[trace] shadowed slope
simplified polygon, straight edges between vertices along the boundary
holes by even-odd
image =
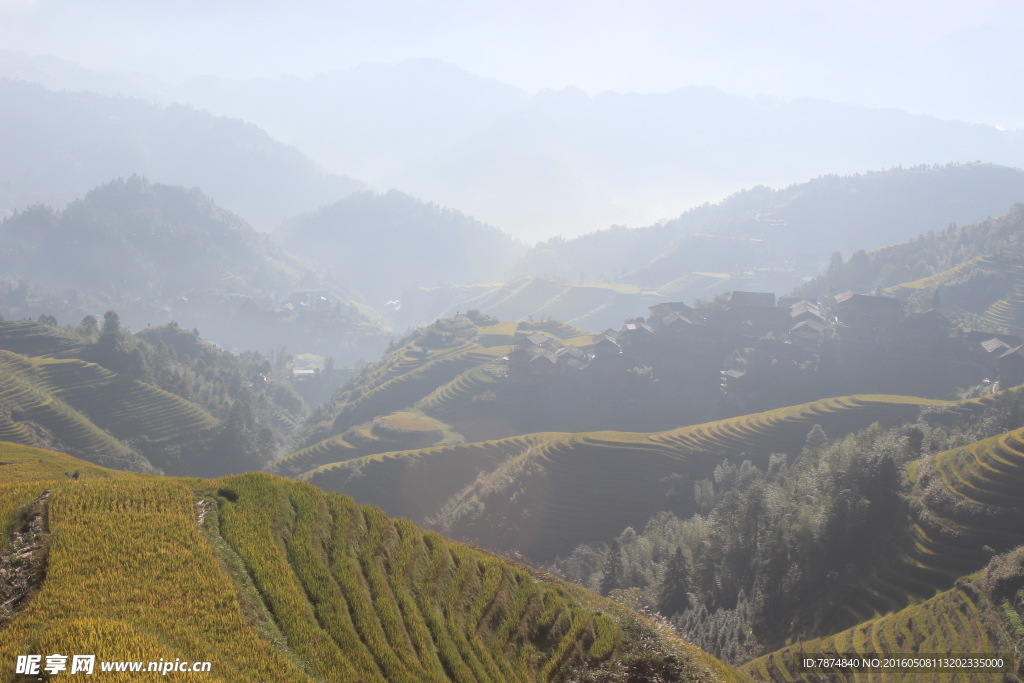
[[[392,513],[427,522],[456,537],[473,539],[492,549],[521,552],[543,562],[580,544],[611,538],[627,526],[641,525],[655,512],[668,509],[683,514],[693,511],[693,482],[708,475],[723,458],[763,460],[773,452],[798,453],[811,426],[820,423],[830,436],[854,432],[877,421],[889,424],[914,417],[923,405],[954,406],[951,402],[892,396],[856,396],[826,400],[654,434],[620,432],[540,433],[499,440],[372,455],[318,467],[300,477],[325,489],[343,491],[380,506]]]

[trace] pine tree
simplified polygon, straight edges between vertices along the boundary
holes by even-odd
[[[602,595],[607,595],[613,590],[622,588],[625,572],[620,545],[617,539],[614,539],[610,547],[604,567],[604,571],[600,587],[600,591]]]
[[[669,560],[661,589],[658,610],[662,615],[669,617],[685,611],[689,606],[689,597],[688,593],[690,568],[681,548],[677,547],[674,556]]]

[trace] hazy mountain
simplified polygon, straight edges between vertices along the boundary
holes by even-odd
[[[327,173],[294,148],[274,140],[256,126],[241,121],[213,116],[182,105],[159,106],[140,100],[85,93],[52,92],[34,84],[0,80],[0,98],[5,102],[0,114],[0,207],[5,212],[39,203],[61,206],[111,178],[141,174],[154,181],[200,188],[221,205],[236,212],[260,230],[269,230],[284,218],[340,198],[365,187],[358,181]]]
[[[609,229],[570,240],[555,239],[535,245],[514,267],[517,272],[547,274],[576,279],[583,273],[587,279],[610,278],[654,288],[684,299],[707,292],[702,283],[698,292],[692,279],[695,271],[731,275],[721,279],[720,289],[751,289],[784,291],[813,275],[826,263],[831,252],[878,248],[931,231],[945,229],[950,223],[969,224],[1003,213],[1024,198],[1024,171],[984,163],[903,169],[841,177],[833,174],[778,190],[760,186],[739,192],[718,203],[696,207],[671,221],[640,229]]]
[[[0,222],[0,272],[12,280],[24,279],[55,294],[41,298],[20,287],[0,302],[5,315],[20,317],[42,313],[57,314],[61,323],[77,323],[85,313],[101,314],[108,309],[117,309],[126,324],[136,329],[151,323],[175,321],[188,328],[199,327],[205,337],[229,348],[270,350],[286,346],[294,352],[307,351],[352,362],[361,354],[378,352],[384,344],[376,313],[346,297],[345,290],[314,273],[308,265],[283,250],[236,215],[221,208],[198,190],[156,184],[137,177],[110,182],[58,211],[46,206],[35,206]]]
[[[426,203],[393,190],[385,194],[369,192],[358,193],[288,222],[275,232],[275,239],[290,252],[328,267],[365,295],[372,306],[381,310],[388,301],[399,299],[410,288],[436,285],[440,282],[451,284],[498,281],[526,248],[504,232],[457,211]]]
[[[893,109],[876,109],[809,99],[783,100],[731,96],[710,87],[689,87],[662,94],[600,93],[592,96],[573,88],[529,94],[437,61],[420,60],[391,65],[362,66],[306,79],[292,78],[235,81],[219,78],[199,78],[172,92],[175,98],[218,113],[241,117],[266,128],[272,135],[295,145],[330,168],[359,177],[379,187],[396,187],[462,210],[525,238],[578,234],[617,223],[648,224],[757,183],[778,187],[827,173],[848,174],[891,167],[981,160],[1013,166],[1024,165],[1022,133],[916,115]]]
[[[136,97],[159,103],[167,98],[162,93],[164,88],[155,83],[153,77],[137,74],[111,73],[85,68],[73,62],[46,55],[29,55],[23,52],[0,49],[0,78],[38,83],[48,89],[59,91],[88,91],[110,96]]]

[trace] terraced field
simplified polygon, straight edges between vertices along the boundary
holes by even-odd
[[[75,467],[74,459],[20,446],[0,447],[6,467],[40,462],[37,479],[0,484],[0,528],[8,529],[26,509],[41,511],[51,539],[41,588],[2,629],[0,657],[9,662],[22,653],[85,652],[97,654],[97,680],[119,680],[119,674],[102,674],[98,661],[209,661],[214,666],[204,681],[320,681],[418,683],[425,681],[578,681],[589,668],[620,672],[623,681],[636,672],[676,681],[742,681],[745,677],[621,606],[578,588],[419,529],[409,521],[389,519],[381,510],[299,483],[264,474],[249,474],[214,480],[136,477],[97,480],[105,471],[82,462],[83,480],[53,479],[54,467]]]
[[[35,437],[24,423],[30,422],[38,424],[51,432],[60,442],[74,446],[78,452],[98,462],[117,467],[131,467],[135,461],[133,454],[115,438],[95,425],[88,417],[50,392],[45,385],[33,379],[35,364],[22,356],[6,351],[0,351],[0,404],[17,417],[15,421],[5,417],[0,427],[6,435],[19,442],[35,441]]]
[[[833,437],[861,429],[877,421],[887,424],[914,417],[923,405],[952,406],[950,402],[891,396],[857,396],[833,399],[654,434],[617,432],[543,433],[493,441],[379,454],[321,466],[300,477],[325,489],[345,492],[399,515],[426,522],[458,538],[474,539],[493,549],[521,552],[542,562],[585,542],[601,541],[619,534],[624,527],[642,525],[656,511],[668,509],[684,514],[693,510],[692,493],[694,480],[706,477],[723,458],[765,460],[772,452],[798,453],[812,425],[819,424]]]
[[[908,292],[914,290],[926,290],[935,288],[952,280],[966,275],[975,269],[983,267],[994,268],[1002,268],[1004,264],[998,258],[990,256],[978,256],[947,270],[935,274],[915,281],[909,282],[886,288],[884,292],[889,295],[897,296],[902,292]]]
[[[78,406],[93,422],[121,438],[136,438],[144,436],[151,440],[174,444],[190,441],[213,429],[217,423],[213,417],[193,404],[175,395],[148,384],[114,374],[98,365],[75,359],[37,359],[33,361],[36,378],[55,395],[71,405]]]
[[[102,463],[132,468],[135,457],[120,440],[145,438],[160,447],[171,447],[207,438],[217,425],[216,420],[203,410],[179,397],[147,384],[115,374],[97,365],[76,359],[27,358],[15,353],[0,349],[0,404],[19,413],[18,422],[34,421],[52,432],[61,442]],[[12,441],[33,443],[32,431],[6,418],[0,422],[0,432]]]
[[[743,664],[742,670],[757,680],[770,681],[822,681],[821,672],[806,672],[798,669],[797,658],[836,654],[874,655],[878,654],[993,655],[1002,654],[1012,660],[1015,647],[1013,634],[1002,605],[996,604],[988,585],[986,571],[961,580],[952,588],[921,603],[864,623],[827,637],[799,643]],[[848,681],[932,681],[973,683],[979,681],[1005,681],[1004,673],[964,671],[959,673],[918,673],[905,671],[886,672],[852,672],[841,678]]]
[[[300,450],[274,462],[271,471],[286,476],[298,475],[325,464],[342,462],[377,453],[392,451],[398,448],[407,448],[411,445],[407,439],[391,438],[389,434],[374,429],[374,425],[368,423],[348,430],[342,434],[322,441],[312,446]],[[427,440],[427,444],[443,445],[462,442],[461,437],[441,422],[434,421],[441,434],[435,443]]]
[[[1005,298],[995,302],[986,310],[982,312],[985,321],[994,326],[1006,328],[1015,333],[1024,332],[1024,260],[1015,257],[986,255],[976,257],[957,266],[921,279],[887,288],[885,292],[895,296],[933,289],[980,268],[999,271],[1010,276],[1014,283],[1012,289]]]
[[[952,587],[959,577],[975,572],[985,566],[994,552],[1004,552],[1024,543],[1024,430],[1017,430],[961,448],[940,453],[931,458],[912,463],[907,472],[914,482],[914,497],[922,503],[911,518],[907,536],[884,564],[877,567],[871,576],[865,577],[845,606],[846,617],[838,623],[854,624],[902,609],[912,602],[927,599]]]
[[[1007,298],[998,301],[991,305],[984,313],[984,319],[992,325],[1006,328],[1012,332],[1017,333],[1024,331],[1024,280],[1018,279]]]
[[[60,328],[31,321],[0,321],[0,349],[33,356],[68,356],[83,347],[81,340]]]
[[[465,343],[453,348],[440,350],[425,358],[399,356],[397,361],[380,368],[365,383],[362,395],[345,405],[335,419],[333,431],[337,434],[380,415],[385,415],[408,407],[437,387],[451,381],[466,370],[502,357],[508,352],[509,346],[482,347],[473,343]]]

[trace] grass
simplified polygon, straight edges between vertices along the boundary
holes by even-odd
[[[36,481],[0,483],[0,521],[8,528],[16,513],[45,490],[51,492],[46,511],[51,540],[46,576],[39,590],[4,631],[0,653],[5,662],[27,653],[95,653],[98,660],[200,660],[213,662],[212,681],[360,681],[383,683],[462,681],[563,681],[597,665],[622,666],[634,658],[654,656],[684,662],[695,674],[682,680],[743,680],[714,659],[666,635],[644,619],[594,595],[385,515],[381,510],[305,484],[265,474],[248,474],[213,480],[150,477],[104,471],[66,456],[14,445],[5,446],[5,460],[39,464]],[[98,478],[53,478],[56,468],[73,467]],[[117,679],[97,672],[98,680]]]

